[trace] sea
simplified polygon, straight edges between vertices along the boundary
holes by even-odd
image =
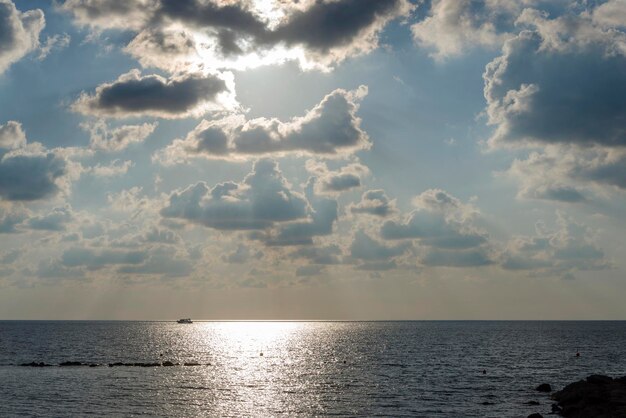
[[[539,384],[549,383],[555,390],[591,374],[626,375],[626,321],[410,321],[388,322],[230,322],[196,321],[192,324],[179,324],[174,321],[154,322],[122,321],[0,321],[0,416],[82,417],[86,416],[241,417],[309,416],[524,417],[536,412],[546,415],[551,409],[550,395],[534,390]],[[45,367],[22,366],[33,362],[49,365]],[[59,366],[68,361],[75,366]]]

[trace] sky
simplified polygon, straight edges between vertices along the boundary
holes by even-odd
[[[0,319],[169,319],[183,317],[210,319],[626,319],[626,90],[626,0],[0,0]]]

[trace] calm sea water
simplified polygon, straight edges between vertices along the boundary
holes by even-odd
[[[0,321],[0,416],[83,416],[87,415],[226,416],[309,416],[313,415],[459,417],[524,417],[533,412],[550,412],[549,396],[533,390],[539,383],[548,382],[557,388],[593,373],[626,376],[626,322],[198,322],[188,325],[165,322],[90,322]],[[145,367],[109,367],[108,363],[165,362],[199,362],[201,366]],[[98,367],[58,367],[34,368],[18,366],[32,361],[57,365],[65,361],[103,364]],[[539,401],[541,406],[526,405],[530,401]],[[579,349],[582,357],[573,356]]]

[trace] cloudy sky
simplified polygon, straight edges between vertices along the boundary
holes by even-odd
[[[626,0],[0,0],[0,319],[168,319],[180,317],[223,319],[626,319],[626,83]]]

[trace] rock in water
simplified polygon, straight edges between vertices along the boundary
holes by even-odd
[[[551,392],[552,390],[550,384],[544,383],[536,387],[536,390],[540,392]]]
[[[553,394],[552,398],[557,401],[562,410],[561,411],[562,416],[574,418],[609,418],[626,417],[626,377],[618,378],[614,379],[608,376],[592,375],[586,379],[567,385],[564,389]]]

